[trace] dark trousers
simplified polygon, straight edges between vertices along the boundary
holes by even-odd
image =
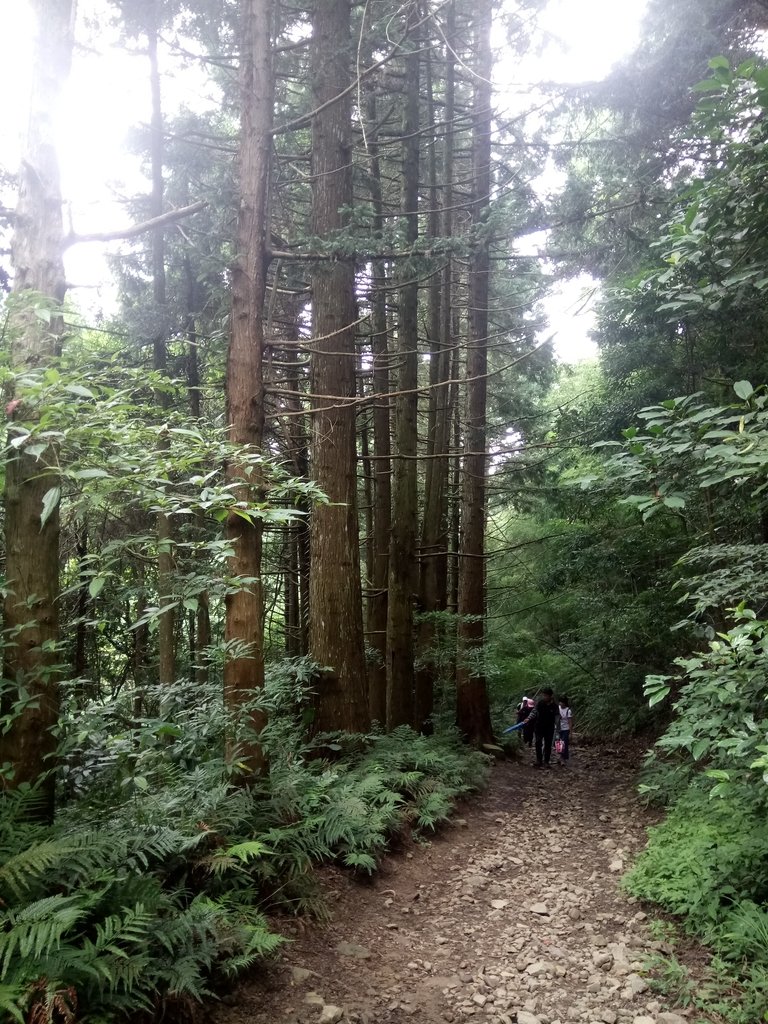
[[[537,729],[535,733],[535,741],[536,759],[539,764],[544,763],[549,764],[550,762],[554,733],[554,723],[553,726],[544,732]]]
[[[562,761],[567,761],[569,757],[569,750],[570,730],[559,730],[559,737],[562,741],[563,745],[560,757]]]

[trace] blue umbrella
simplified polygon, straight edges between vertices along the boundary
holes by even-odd
[[[503,730],[503,734],[511,733],[523,729],[526,723],[527,722],[523,721],[518,723]]]

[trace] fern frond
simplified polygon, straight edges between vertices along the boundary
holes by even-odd
[[[55,838],[37,842],[7,859],[0,867],[0,891],[8,903],[12,897],[18,898],[28,891],[55,867],[92,846],[93,838],[92,833],[81,833],[65,838]]]
[[[4,1017],[18,1022],[18,1024],[25,1024],[25,1018],[20,1008],[21,1004],[26,1001],[26,995],[24,987],[20,985],[14,985],[0,984],[0,1019]]]
[[[437,824],[449,818],[453,805],[444,793],[438,792],[431,792],[417,804],[415,820],[420,827],[434,830]]]
[[[343,861],[346,866],[353,867],[362,868],[370,872],[375,871],[378,865],[376,861],[370,854],[362,853],[356,853],[352,852],[345,855]]]
[[[16,955],[23,960],[33,957],[39,959],[50,954],[59,948],[64,934],[83,918],[89,912],[92,899],[82,895],[70,896],[56,894],[7,913],[4,930],[0,934],[0,977],[5,978],[12,957]]]

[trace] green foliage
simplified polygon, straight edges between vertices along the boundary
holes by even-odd
[[[224,740],[246,727],[225,713],[221,693],[213,687],[192,692],[187,684],[147,692],[145,704],[155,714],[133,719],[129,695],[103,705],[68,706],[61,732],[62,804],[53,826],[32,824],[24,811],[31,795],[20,790],[0,802],[0,1008],[8,1018],[57,1022],[69,1013],[87,1022],[115,1021],[165,1006],[167,1011],[197,1000],[271,953],[283,941],[267,927],[264,911],[320,909],[311,869],[320,861],[332,859],[357,871],[372,872],[390,840],[405,829],[432,831],[447,818],[456,800],[484,783],[489,761],[450,736],[421,737],[404,728],[388,736],[303,738],[310,667],[299,661],[273,671],[259,702],[272,716],[262,737],[271,765],[271,777],[250,788],[233,784],[239,771],[236,753],[230,764],[223,758]],[[333,764],[314,755],[329,744],[349,751]]]
[[[741,982],[735,982],[732,965],[715,954],[707,965],[698,965],[695,978],[686,964],[674,954],[654,954],[646,958],[646,969],[653,989],[671,999],[675,1005],[691,1008],[695,1020],[717,1020],[729,1024],[753,1024],[767,1019],[765,1009],[768,1004],[768,971],[759,964],[743,963]]]
[[[768,749],[765,738],[768,713],[768,625],[742,606],[735,610],[736,624],[715,636],[704,650],[691,657],[677,659],[678,676],[650,676],[645,689],[651,700],[661,702],[673,692],[675,716],[647,760],[643,792],[670,805],[666,819],[650,832],[649,843],[624,882],[635,896],[656,902],[679,917],[684,928],[702,938],[717,951],[721,968],[710,998],[731,1021],[756,1020],[736,1011],[723,993],[723,979],[739,975],[743,989],[741,1005],[764,1010],[768,961]]]
[[[663,823],[651,830],[649,844],[626,879],[626,886],[633,895],[652,900],[683,919],[686,928],[704,937],[707,942],[719,942],[728,956],[737,960],[746,955],[751,941],[737,924],[742,918],[734,915],[737,902],[746,899],[764,900],[768,894],[768,830],[764,822],[765,804],[760,805],[744,794],[726,801],[710,799],[706,791],[696,787],[684,793]],[[768,959],[768,945],[761,954]]]
[[[764,1019],[768,981],[768,834],[765,797],[758,797],[746,786],[739,794],[732,792],[728,800],[712,799],[705,787],[697,786],[682,793],[664,823],[651,830],[649,845],[625,880],[626,888],[637,897],[656,902],[679,917],[683,929],[705,940],[716,952],[703,981],[692,988],[676,962],[652,965],[660,986],[693,1003],[698,1009],[719,1014],[734,1024],[749,1024]]]
[[[34,1009],[37,1020],[55,1020],[57,1000],[65,1000],[82,1020],[114,1019],[143,1010],[151,1010],[160,995],[166,1002],[203,998],[218,973],[232,973],[274,949],[281,939],[270,933],[262,914],[247,901],[226,903],[204,892],[195,893],[172,879],[175,871],[201,854],[211,839],[200,829],[195,836],[176,829],[142,827],[117,811],[106,829],[96,832],[64,819],[49,829],[20,824],[4,813],[13,803],[0,805],[2,824],[0,895],[5,909],[0,936],[0,978],[10,996],[7,1004],[22,1015]]]
[[[507,725],[520,698],[548,685],[572,699],[579,733],[606,737],[642,728],[651,718],[642,696],[643,679],[652,667],[664,668],[677,651],[677,639],[666,628],[674,608],[674,600],[658,583],[658,555],[670,549],[678,555],[675,536],[664,523],[645,536],[626,510],[615,504],[590,509],[579,491],[565,485],[557,498],[564,506],[571,496],[575,505],[572,517],[499,517],[499,532],[503,535],[505,549],[494,558],[494,584],[501,593],[494,597],[494,617],[491,623],[492,653],[497,670],[492,687],[501,721]]]

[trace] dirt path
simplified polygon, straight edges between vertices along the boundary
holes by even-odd
[[[255,983],[232,995],[237,1004],[215,1010],[215,1024],[442,1024],[465,1021],[516,1024],[691,1024],[687,1014],[664,1006],[640,975],[644,953],[659,946],[649,935],[644,914],[617,888],[621,871],[645,842],[646,817],[634,798],[631,773],[616,756],[579,750],[568,769],[533,770],[527,762],[496,764],[489,790],[462,811],[463,815],[431,843],[389,858],[371,884],[360,884],[339,871],[329,873],[333,918],[329,925],[298,926],[281,960]]]

